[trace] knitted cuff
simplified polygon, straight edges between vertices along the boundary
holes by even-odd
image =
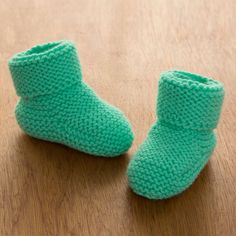
[[[81,71],[76,49],[73,43],[65,40],[63,41],[54,42],[36,46],[24,52],[14,55],[9,61],[9,67],[18,96],[25,97],[31,97],[48,94],[54,93],[64,89],[81,80]]]
[[[159,83],[159,91],[157,105],[157,114],[160,121],[174,125],[196,130],[210,130],[216,128],[219,118],[224,96],[224,89],[222,84],[215,80],[186,72],[178,71],[170,71],[162,74]]]

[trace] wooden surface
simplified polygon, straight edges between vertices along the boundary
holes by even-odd
[[[6,0],[0,2],[0,222],[0,236],[30,235],[181,235],[236,235],[236,29],[236,0],[223,1],[219,0],[155,0],[146,1],[140,0],[70,0],[64,1],[58,0],[20,1]],[[37,44],[60,39],[69,39],[74,40],[78,48],[83,69],[84,79],[90,85],[105,99],[123,110],[132,123],[136,138],[131,149],[126,155],[116,159],[106,159],[93,157],[60,145],[37,140],[26,136],[17,125],[14,116],[14,109],[17,99],[7,66],[7,61],[13,54]],[[160,72],[173,68],[181,69],[214,77],[225,84],[226,94],[222,117],[218,129],[218,145],[210,162],[190,189],[175,198],[163,201],[150,201],[134,194],[127,186],[126,171],[127,165],[132,155],[144,139],[150,126],[155,121],[155,107],[157,91],[157,83]]]

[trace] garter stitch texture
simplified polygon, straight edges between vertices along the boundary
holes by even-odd
[[[138,194],[151,199],[162,199],[171,197],[183,191],[191,185],[210,158],[216,143],[216,138],[213,130],[217,125],[221,110],[224,94],[223,86],[220,82],[194,74],[178,71],[170,71],[162,74],[159,83],[159,91],[157,105],[157,113],[158,119],[149,132],[148,136],[132,159],[128,167],[128,179],[130,187]]]
[[[95,155],[108,157],[117,156],[127,151],[131,145],[133,140],[133,134],[129,123],[123,113],[116,108],[110,105],[97,96],[91,88],[83,82],[80,65],[76,49],[73,43],[65,40],[36,46],[27,51],[18,54],[12,57],[9,61],[9,67],[17,94],[20,98],[15,111],[17,121],[21,128],[29,135],[41,139],[64,144],[68,146],[87,153]]]

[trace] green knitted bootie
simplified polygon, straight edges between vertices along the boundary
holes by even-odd
[[[197,75],[185,72],[177,71],[171,71],[162,74],[159,84],[159,91],[157,105],[157,112],[158,120],[152,127],[146,139],[137,152],[131,161],[128,168],[128,179],[130,187],[138,194],[151,199],[162,199],[171,197],[178,194],[183,191],[191,185],[208,161],[214,149],[216,142],[216,138],[213,130],[217,125],[221,110],[224,94],[223,85],[217,81]]]
[[[17,94],[20,98],[15,111],[17,121],[21,128],[29,135],[41,139],[63,144],[89,154],[108,157],[117,156],[127,151],[131,145],[133,140],[133,134],[129,123],[123,113],[116,108],[110,105],[97,96],[91,88],[83,82],[77,51],[73,43],[69,41],[59,41],[33,47],[29,50],[18,54],[12,57],[9,62],[9,67]]]

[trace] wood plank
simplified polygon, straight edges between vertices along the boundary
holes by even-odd
[[[165,0],[136,1],[102,0],[55,0],[47,1],[8,0],[0,2],[0,164],[0,235],[166,235],[236,235],[236,144],[236,66],[236,37],[235,24],[236,1],[230,0],[223,2],[219,0]],[[101,97],[123,110],[132,123],[135,134],[135,141],[130,151],[125,155],[116,159],[105,159],[90,156],[60,145],[34,139],[23,134],[16,122],[14,115],[14,108],[18,99],[15,92],[7,66],[7,61],[13,54],[37,44],[66,38],[74,40],[78,48],[85,81],[94,88]],[[158,79],[161,72],[173,68],[186,70],[216,78],[225,84],[226,94],[222,117],[218,129],[218,145],[210,162],[190,189],[178,196],[164,201],[150,201],[134,194],[127,186],[126,170],[129,160],[147,135],[147,131],[155,120],[155,111]]]

